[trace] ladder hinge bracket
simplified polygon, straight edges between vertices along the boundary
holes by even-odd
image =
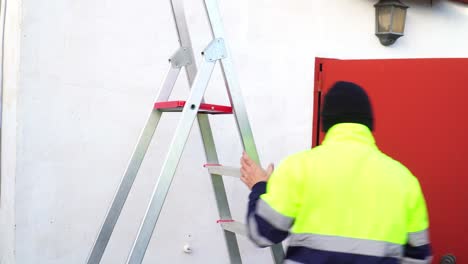
[[[169,61],[171,64],[173,68],[181,68],[185,66],[193,64],[192,60],[193,56],[192,49],[189,47],[181,47],[170,57]]]
[[[212,41],[205,49],[202,53],[202,54],[207,62],[215,62],[218,60],[224,59],[227,57],[227,53],[225,45],[224,39],[220,38],[217,38]]]

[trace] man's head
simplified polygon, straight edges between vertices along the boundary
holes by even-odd
[[[372,131],[374,128],[374,121],[372,107],[368,96],[364,89],[356,84],[349,82],[340,81],[340,82],[335,83],[325,96],[324,102],[321,114],[322,125],[322,129],[325,133],[333,126],[340,123],[357,123],[365,125]]]

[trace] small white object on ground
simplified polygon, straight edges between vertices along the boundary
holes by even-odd
[[[183,249],[184,253],[190,254],[191,252],[192,254],[192,249],[190,245],[189,244],[185,244],[187,245],[184,245]]]

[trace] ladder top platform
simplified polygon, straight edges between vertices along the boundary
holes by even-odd
[[[186,103],[186,101],[167,101],[165,102],[156,102],[154,105],[154,109],[164,112],[181,112],[183,109]],[[198,112],[204,114],[232,114],[232,107],[230,106],[226,106],[201,103],[200,107]]]

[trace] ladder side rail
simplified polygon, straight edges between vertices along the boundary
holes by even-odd
[[[172,12],[175,25],[177,31],[178,39],[180,46],[189,48],[193,50],[187,23],[186,21],[186,17],[184,9],[184,0],[169,0],[171,5]],[[197,66],[195,61],[194,55],[192,51],[191,59],[194,63],[190,64],[185,67],[189,84],[191,87],[197,74]]]
[[[229,205],[224,183],[224,179],[220,175],[212,174],[210,173],[211,182],[214,191],[217,208],[220,219],[232,219]],[[218,159],[212,133],[207,115],[198,115],[198,121],[207,160],[208,163],[218,163]],[[238,264],[242,263],[239,247],[235,233],[225,230],[223,230],[225,240],[231,264]]]
[[[170,0],[174,21],[178,36],[180,46],[192,49],[192,44],[184,10],[184,0]],[[210,124],[208,115],[203,115],[199,114],[197,117],[207,163],[218,163],[218,157]],[[226,193],[223,178],[214,174],[210,174],[212,186],[214,191],[217,208],[220,219],[230,219],[232,218]],[[230,263],[234,264],[241,263],[241,258],[236,236],[234,233],[224,230],[223,231],[227,246]],[[197,73],[197,67],[195,62],[190,65],[186,65],[187,78],[190,86],[192,85]],[[192,61],[196,61],[195,60],[192,52]],[[202,98],[202,104],[204,101]]]
[[[229,47],[226,44],[226,53],[227,57],[221,60],[221,68],[229,97],[233,110],[236,122],[244,149],[253,160],[260,164],[258,153],[255,144],[252,131],[245,106],[242,99],[242,95],[234,68]],[[213,38],[226,39],[223,25],[218,6],[217,0],[204,0],[205,9],[208,16],[213,37]],[[271,252],[275,263],[278,264],[282,263],[284,259],[284,250],[281,243],[271,246]]]
[[[112,203],[107,212],[105,219],[100,228],[98,236],[93,245],[93,247],[87,259],[87,264],[96,264],[100,262],[114,229],[133,184],[139,169],[146,153],[157,126],[161,118],[162,112],[152,109],[146,124],[141,133],[140,137],[132,155],[126,170],[112,201]],[[176,68],[171,65],[167,73],[157,97],[159,101],[166,101],[169,97],[180,72],[180,68]]]
[[[201,68],[195,79],[191,93],[185,105],[173,139],[171,143],[171,147],[166,157],[162,170],[155,187],[148,207],[129,256],[127,260],[127,264],[140,264],[143,260],[147,248],[152,236],[156,223],[158,219],[178,165],[181,156],[197,114],[203,96],[206,89],[215,65],[216,61],[212,62],[204,61],[201,66]]]
[[[221,61],[222,74],[227,88],[227,92],[235,115],[236,124],[245,150],[253,160],[259,163],[259,158],[245,106],[242,98],[242,94],[237,80],[237,76],[235,72],[231,54],[228,46],[226,43],[226,51],[227,57]],[[226,39],[225,33],[217,2],[217,0],[204,0],[205,8],[210,24],[213,38],[217,38]]]

